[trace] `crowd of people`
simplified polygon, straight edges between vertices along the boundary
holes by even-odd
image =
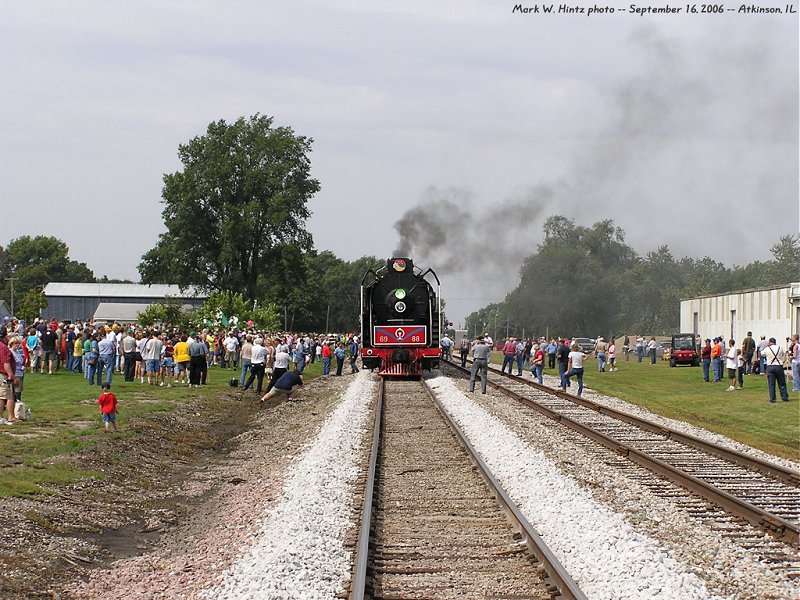
[[[753,338],[753,333],[749,331],[740,346],[731,337],[726,342],[723,336],[706,339],[700,351],[700,356],[703,369],[703,381],[707,383],[720,383],[727,380],[728,384],[727,392],[743,389],[746,376],[767,376],[770,403],[776,403],[778,394],[783,401],[789,401],[785,368],[791,369],[792,391],[796,392],[800,391],[800,343],[797,334],[787,339],[785,348],[778,344],[776,338],[772,337],[768,339],[763,334],[758,342]]]
[[[37,319],[31,324],[8,318],[0,330],[0,356],[3,384],[0,388],[0,424],[16,422],[15,403],[22,401],[25,373],[52,374],[60,370],[83,375],[89,385],[110,387],[114,374],[122,375],[126,381],[169,388],[175,386],[201,387],[207,384],[211,365],[236,372],[229,384],[254,390],[266,400],[276,386],[282,390],[295,390],[300,383],[289,377],[278,386],[281,376],[291,372],[301,376],[307,364],[321,361],[323,376],[341,376],[347,359],[351,373],[358,372],[359,338],[353,333],[345,336],[262,331],[252,328],[205,328],[187,332],[174,328],[145,328],[134,324],[85,322],[67,323]],[[797,335],[786,339],[786,348],[780,347],[774,338],[755,340],[750,331],[740,346],[729,338],[726,345],[722,336],[706,340],[700,351],[704,382],[723,382],[727,371],[728,391],[742,389],[746,375],[767,376],[770,402],[789,399],[784,367],[791,368],[792,391],[800,391],[800,346]],[[544,368],[558,369],[561,389],[567,390],[576,379],[578,396],[582,394],[585,363],[590,354],[569,338],[527,339],[509,337],[499,348],[503,355],[501,371],[521,375],[528,367],[537,382],[542,385]],[[474,359],[469,387],[474,392],[476,376],[481,376],[484,394],[486,390],[486,370],[495,341],[487,334],[470,339],[463,335],[459,347],[463,367],[470,353]],[[599,372],[617,372],[618,340],[612,336],[608,341],[598,336],[593,349]],[[620,351],[627,361],[633,353],[641,363],[646,355],[653,365],[656,361],[657,340],[638,335],[632,345],[630,336],[624,336]],[[441,341],[442,358],[450,359],[456,344],[445,334]]]
[[[751,331],[740,346],[729,338],[727,349],[723,344],[723,338],[707,339],[700,352],[704,381],[709,382],[712,373],[714,383],[723,381],[726,368],[730,391],[742,389],[745,375],[762,375],[767,377],[770,402],[775,404],[778,393],[783,401],[788,401],[788,395],[785,369],[791,369],[792,391],[800,392],[800,343],[796,334],[791,338],[786,338],[786,348],[782,348],[773,337],[766,340],[764,335],[757,344]],[[577,396],[583,393],[584,362],[592,355],[569,338],[540,338],[536,340],[510,337],[497,348],[502,352],[501,372],[511,374],[516,367],[516,376],[521,376],[528,366],[535,380],[542,384],[545,365],[551,369],[558,367],[560,386],[564,391],[570,387],[572,378],[577,381]],[[496,346],[487,332],[472,339],[462,336],[459,347],[461,366],[465,368],[468,356],[472,353],[473,360],[469,389],[474,392],[476,378],[481,377],[483,390],[486,394],[485,376],[491,351]],[[655,337],[636,336],[632,345],[630,336],[625,335],[622,342],[621,352],[627,362],[633,354],[641,364],[646,355],[652,364],[656,364],[658,344]],[[617,372],[618,340],[613,336],[607,341],[601,336],[596,339],[592,351],[596,359],[598,372]],[[446,334],[442,340],[442,358],[449,359],[453,343]]]
[[[218,365],[220,369],[234,371],[230,384],[269,395],[276,386],[280,389],[279,380],[287,372],[302,374],[307,364],[322,360],[324,376],[341,375],[348,356],[351,372],[358,372],[359,338],[354,333],[344,336],[265,331],[254,328],[205,328],[186,332],[173,327],[148,328],[126,323],[98,323],[90,321],[67,323],[37,319],[31,324],[13,318],[5,320],[0,331],[0,355],[4,371],[0,400],[8,417],[0,416],[3,424],[17,422],[13,406],[22,400],[25,374],[51,375],[59,371],[82,375],[90,386],[98,385],[108,391],[115,373],[126,381],[168,388],[175,386],[201,387],[207,384],[210,366]],[[268,385],[263,391],[265,377]]]

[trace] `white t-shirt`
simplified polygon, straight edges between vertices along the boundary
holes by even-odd
[[[571,351],[568,355],[572,362],[572,368],[583,368],[584,355],[581,351]]]
[[[274,366],[276,368],[288,368],[290,359],[290,355],[288,353],[281,350],[278,350],[276,354]]]
[[[739,350],[735,347],[730,347],[726,355],[726,368],[731,369],[736,369],[738,365],[737,364],[737,350]]]
[[[251,364],[264,364],[267,353],[267,349],[259,344],[253,344],[251,352]]]
[[[143,354],[143,358],[146,360],[153,360],[160,359],[161,351],[163,344],[160,339],[156,338],[152,338],[147,341],[145,348],[145,352]]]

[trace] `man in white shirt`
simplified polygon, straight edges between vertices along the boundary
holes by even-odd
[[[248,379],[243,388],[245,390],[249,389],[255,378],[258,380],[256,391],[258,394],[262,394],[262,389],[265,370],[265,359],[267,354],[267,350],[263,345],[263,338],[259,337],[254,340],[251,352],[250,374]]]
[[[161,352],[163,347],[163,343],[156,334],[155,332],[151,331],[147,340],[143,354],[143,358],[145,362],[147,380],[150,385],[156,385],[158,375],[161,367]]]
[[[282,374],[287,372],[291,358],[289,353],[285,350],[283,345],[279,345],[276,351],[275,359],[273,367],[273,371],[270,382],[268,385],[266,392],[269,393]]]
[[[741,351],[735,345],[735,341],[732,339],[729,340],[729,347],[726,356],[726,366],[730,383],[727,391],[734,391],[736,388],[736,380],[738,365],[738,358]]]
[[[239,341],[230,331],[222,342],[225,350],[223,366],[224,364],[229,368],[238,369],[238,355]]]
[[[769,396],[770,403],[776,404],[776,396],[775,385],[777,381],[780,392],[781,398],[784,402],[789,402],[785,374],[783,368],[783,363],[785,354],[782,348],[778,346],[774,337],[769,339],[768,344],[761,353],[766,363],[766,372],[768,380]]]
[[[581,397],[583,388],[583,378],[584,368],[583,364],[588,355],[582,352],[577,344],[573,343],[571,346],[571,350],[568,355],[568,369],[562,380],[562,388],[565,392],[571,376],[576,376],[578,383],[577,397]]]

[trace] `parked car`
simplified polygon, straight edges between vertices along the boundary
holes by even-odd
[[[656,357],[665,360],[670,360],[671,353],[672,347],[671,343],[666,341],[658,342],[656,350]]]
[[[578,345],[579,349],[583,352],[589,354],[594,352],[595,344],[595,340],[589,338],[581,337],[573,338],[572,342]]]

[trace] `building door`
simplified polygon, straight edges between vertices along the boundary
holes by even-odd
[[[698,335],[699,331],[699,313],[694,311],[693,316],[693,326],[692,333],[696,335]]]
[[[736,340],[736,310],[731,310],[730,331],[730,339]]]

